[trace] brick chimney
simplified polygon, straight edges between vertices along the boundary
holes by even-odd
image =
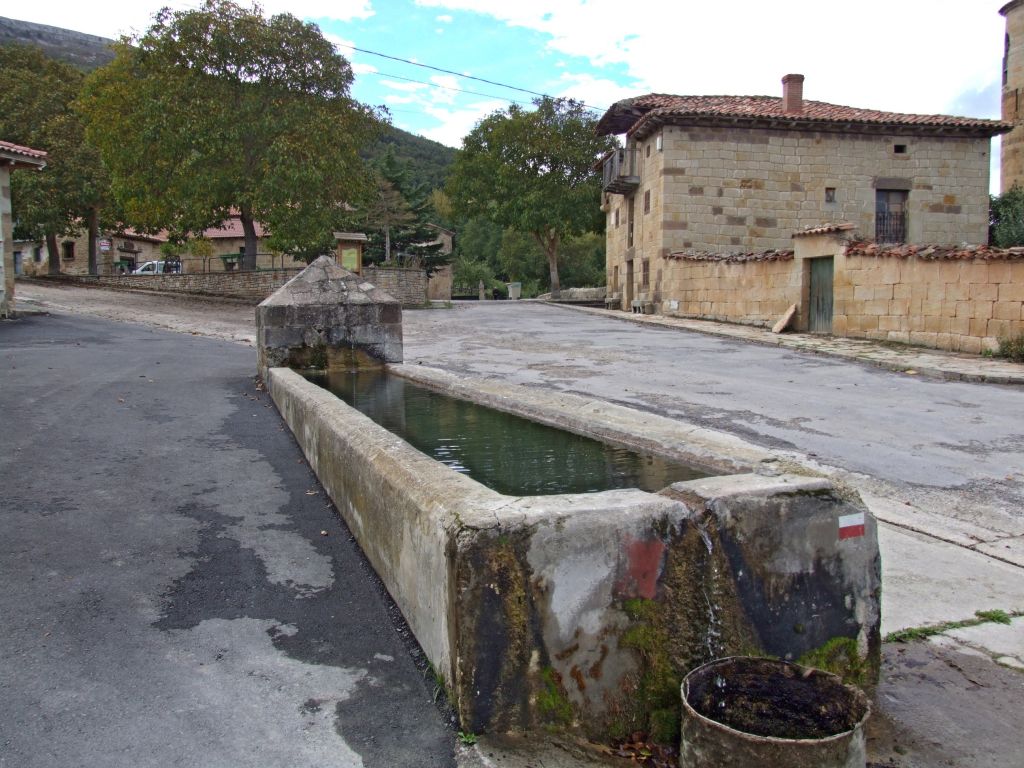
[[[803,111],[803,90],[804,76],[801,74],[788,74],[782,78],[783,88],[783,112],[787,114],[801,114]]]

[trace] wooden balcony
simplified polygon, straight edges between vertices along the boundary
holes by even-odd
[[[605,160],[603,164],[603,178],[602,191],[613,194],[628,194],[634,191],[640,184],[639,170],[637,166],[637,149],[619,149],[612,152]]]

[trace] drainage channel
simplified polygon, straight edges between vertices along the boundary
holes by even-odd
[[[308,379],[333,392],[342,400],[432,458],[502,494],[513,496],[584,493],[626,488],[657,492],[676,482],[707,477],[706,471],[562,430],[428,389],[383,371],[363,370],[306,375]]]

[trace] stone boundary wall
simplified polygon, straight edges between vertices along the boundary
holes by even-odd
[[[794,262],[791,254],[789,259],[712,260],[700,258],[670,258],[665,263],[662,276],[662,312],[667,315],[692,317],[760,326],[771,326],[790,305],[798,301],[800,293],[799,271],[794,268]],[[673,306],[672,301],[678,301],[678,306]]]
[[[68,275],[40,277],[36,279],[70,282],[82,285],[120,289],[212,296],[247,300],[257,303],[266,298],[297,274],[299,270],[281,270],[250,272],[221,272],[147,275],[108,275],[94,276]]]
[[[843,270],[835,276],[833,332],[837,335],[898,342],[976,354],[998,348],[998,338],[1024,333],[1024,257],[1006,254],[991,258],[976,257],[931,258],[917,254],[901,256],[882,250],[875,256],[847,249]]]
[[[926,245],[883,246],[862,242],[847,242],[831,231],[795,238],[795,256],[755,254],[722,255],[711,258],[701,254],[674,254],[664,257],[660,310],[664,315],[698,318],[769,327],[794,303],[800,308],[793,328],[806,331],[810,258],[830,256],[834,259],[833,308],[833,335],[896,342],[974,354],[997,349],[999,338],[1024,333],[1024,248],[998,249],[985,246],[948,246]]]
[[[363,278],[388,293],[401,303],[403,307],[420,307],[427,303],[427,290],[428,282],[425,271],[421,269],[395,268],[389,268],[374,266],[364,266],[362,274]]]
[[[42,276],[37,279],[58,280],[100,287],[222,297],[248,300],[258,303],[269,296],[300,272],[301,269],[264,270],[253,272],[221,272],[145,275],[102,275],[98,276],[78,275]],[[396,298],[405,307],[421,307],[427,302],[427,279],[424,270],[393,268],[377,268],[372,266],[364,268],[362,278]]]

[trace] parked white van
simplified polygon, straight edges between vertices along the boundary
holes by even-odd
[[[182,269],[181,262],[177,260],[160,260],[156,261],[147,261],[134,270],[132,274],[152,274],[175,273],[181,273]]]

